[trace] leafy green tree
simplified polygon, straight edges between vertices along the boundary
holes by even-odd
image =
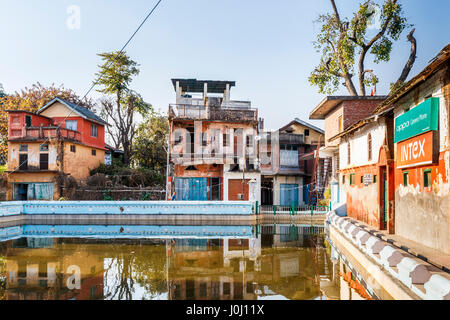
[[[341,83],[345,86],[350,95],[357,97],[358,93],[353,81],[354,72],[358,72],[359,92],[361,96],[366,95],[366,86],[378,84],[379,80],[373,70],[364,68],[367,56],[372,54],[374,63],[386,62],[390,60],[393,42],[398,40],[403,31],[412,27],[407,21],[401,4],[396,0],[385,0],[380,4],[373,0],[368,0],[361,4],[358,11],[354,13],[351,20],[341,17],[334,0],[330,0],[333,12],[319,16],[317,22],[321,24],[321,29],[314,44],[317,51],[321,53],[320,63],[312,72],[309,78],[311,84],[319,87],[319,93],[330,94],[336,91]],[[413,28],[406,38],[411,42],[411,51],[410,56],[399,78],[393,86],[397,86],[405,81],[415,61],[416,55],[416,41],[413,35]],[[375,22],[379,24],[375,33],[368,28]],[[376,16],[377,9],[380,13],[379,17]]]
[[[6,95],[4,91],[4,89],[1,83],[0,84],[0,98],[2,98]]]
[[[151,105],[145,102],[140,95],[129,88],[133,77],[139,74],[138,64],[123,52],[100,53],[99,55],[103,59],[104,63],[98,67],[101,69],[96,74],[97,82],[102,88],[96,91],[109,95],[100,100],[101,108],[101,113],[107,122],[115,125],[112,127],[107,127],[107,131],[112,140],[116,148],[122,147],[124,151],[124,165],[130,164],[133,147],[133,141],[136,131],[135,119],[138,114],[143,117],[152,110]],[[113,99],[108,96],[115,96]]]
[[[139,125],[134,146],[134,160],[138,166],[154,170],[160,174],[165,175],[166,162],[167,158],[167,142],[169,130],[169,126],[167,117],[158,112],[154,111],[148,115],[144,122]]]

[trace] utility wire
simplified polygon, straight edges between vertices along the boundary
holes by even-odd
[[[148,14],[139,26],[128,40],[116,56],[108,65],[105,69],[100,75],[99,77],[93,84],[86,93],[79,101],[83,101],[87,96],[103,77],[106,71],[117,59],[124,51],[125,49],[139,31],[145,23],[153,13],[162,1],[163,0],[159,0],[156,4]],[[58,131],[67,118],[74,112],[73,108],[66,117],[60,122],[56,128],[56,131]],[[11,172],[7,173],[8,176],[13,173],[17,171],[26,161],[22,162],[24,163],[20,163],[18,167]],[[44,140],[43,144],[50,141],[50,140],[49,136],[48,138]]]

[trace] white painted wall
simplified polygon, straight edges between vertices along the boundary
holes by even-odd
[[[367,124],[357,131],[342,139],[339,148],[339,165],[341,170],[348,168],[373,164],[377,163],[379,159],[379,151],[383,144],[385,136],[386,127],[384,118],[379,118],[377,121]],[[372,139],[372,160],[368,161],[368,136],[370,132]],[[348,165],[348,143],[350,143],[351,163]]]

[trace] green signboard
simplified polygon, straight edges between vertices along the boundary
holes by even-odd
[[[421,104],[400,116],[395,119],[395,131],[394,142],[396,143],[426,132],[434,130],[438,130],[439,106],[439,98],[429,98]]]

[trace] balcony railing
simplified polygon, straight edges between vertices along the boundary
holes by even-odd
[[[240,107],[209,107],[209,114],[207,113],[207,109],[205,106],[183,105],[177,104],[179,105],[169,105],[169,118],[174,119],[206,120],[217,121],[230,121],[234,122],[249,121],[257,121],[258,119],[257,109],[246,108]]]
[[[280,133],[279,136],[279,143],[282,144],[286,144],[295,145],[304,144],[304,136],[301,134],[294,134],[284,133]]]
[[[48,139],[53,138],[64,139],[74,141],[81,141],[81,133],[77,131],[59,127],[25,127],[21,130],[16,130],[12,131],[10,136],[10,140],[15,140],[28,139],[33,140]]]

